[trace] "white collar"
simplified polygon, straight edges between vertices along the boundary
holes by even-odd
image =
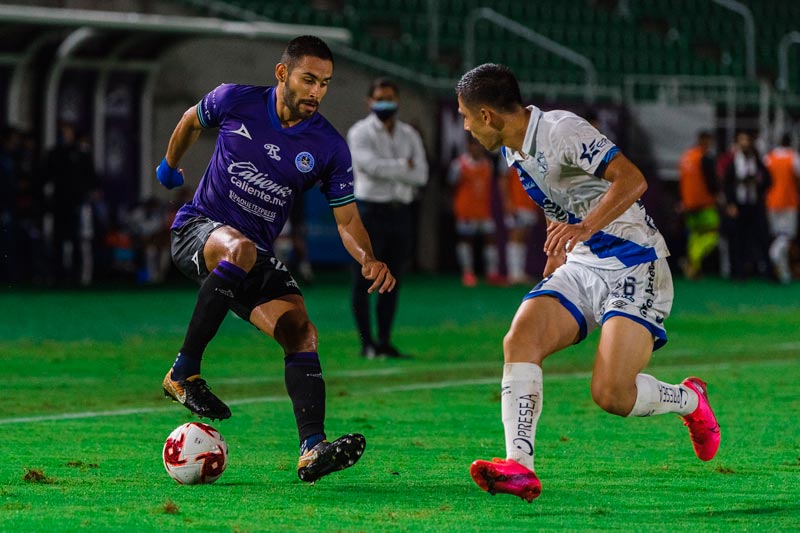
[[[536,133],[543,113],[540,109],[533,105],[530,105],[526,108],[531,111],[531,115],[529,119],[524,139],[522,145],[522,154],[531,155],[535,150]],[[506,146],[506,159],[510,166],[515,161],[524,159],[521,153]]]

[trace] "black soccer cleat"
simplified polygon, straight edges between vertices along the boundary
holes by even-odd
[[[166,375],[162,383],[165,396],[183,405],[193,413],[202,418],[206,417],[212,420],[229,418],[231,414],[229,407],[210,391],[205,380],[198,375],[192,376],[184,380],[172,380],[171,375],[171,369]]]
[[[365,437],[360,434],[347,434],[332,442],[322,441],[299,457],[297,470],[299,478],[303,481],[313,483],[324,476],[336,471],[342,470],[355,464],[363,454],[366,443]]]

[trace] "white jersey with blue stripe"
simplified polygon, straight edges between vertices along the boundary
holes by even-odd
[[[521,153],[507,147],[501,148],[508,164],[516,168],[527,194],[542,208],[548,220],[565,223],[579,223],[597,205],[612,183],[602,178],[608,163],[620,152],[617,146],[585,120],[571,112],[559,110],[544,112],[534,106],[528,106],[531,114]],[[670,255],[665,241],[640,202],[636,202],[621,215],[586,241],[576,245],[567,257],[567,261],[581,263],[604,269],[617,269],[652,261]]]

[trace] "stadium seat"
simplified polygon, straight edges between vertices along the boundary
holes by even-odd
[[[524,1],[497,0],[490,5],[496,11],[588,57],[596,66],[600,79],[618,83],[625,74],[665,74],[726,75],[743,76],[745,72],[744,28],[741,16],[709,0],[654,0],[650,2],[627,2],[629,15],[604,2],[551,0]],[[272,0],[227,0],[229,4],[247,9],[279,22],[341,26],[350,29],[354,36],[353,45],[356,49],[419,71],[439,76],[457,76],[464,44],[465,23],[472,10],[487,5],[476,0],[437,0],[440,61],[432,63],[427,53],[427,41],[432,29],[428,16],[429,0],[341,0],[342,10],[316,9],[311,5]],[[544,78],[557,82],[568,82],[582,76],[580,70],[547,52],[541,51],[517,35],[489,21],[480,21],[475,25],[476,60],[504,62],[529,74],[532,82]],[[760,73],[772,77],[777,76],[777,46],[783,35],[796,29],[800,14],[800,2],[764,2],[757,0],[741,0],[752,10],[757,21],[757,60]],[[790,81],[796,82],[800,74],[793,68]]]

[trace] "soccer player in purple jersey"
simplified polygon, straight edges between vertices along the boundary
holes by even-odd
[[[166,155],[157,169],[158,180],[169,189],[184,183],[179,161],[205,128],[218,128],[215,150],[192,201],[181,207],[172,226],[172,255],[181,272],[201,283],[196,305],[181,349],[163,381],[164,393],[202,418],[227,419],[231,409],[212,393],[199,374],[203,352],[218,330],[229,309],[277,341],[284,350],[286,388],[293,404],[300,440],[299,478],[310,483],[329,473],[349,467],[359,459],[365,447],[364,435],[349,434],[329,443],[324,432],[325,390],[318,353],[317,330],[310,320],[299,287],[284,265],[274,257],[273,244],[287,219],[296,197],[319,181],[331,207],[345,248],[361,264],[363,276],[372,282],[368,291],[382,293],[393,290],[396,281],[386,264],[376,259],[354,202],[351,157],[344,139],[317,111],[331,80],[334,65],[331,51],[321,39],[304,35],[290,41],[275,69],[276,87],[263,87],[222,84],[185,112],[170,138]]]
[[[543,380],[542,363],[547,357],[583,340],[592,329],[601,328],[591,382],[591,397],[602,409],[614,415],[644,417],[669,413],[680,415],[688,428],[696,456],[706,462],[714,457],[720,444],[720,429],[707,397],[706,383],[692,376],[677,384],[664,383],[644,372],[653,352],[667,341],[664,321],[670,313],[673,297],[672,277],[665,258],[670,254],[662,237],[638,200],[648,186],[640,170],[608,139],[585,120],[572,113],[559,110],[543,112],[534,106],[523,107],[518,81],[506,66],[485,63],[464,74],[455,89],[465,129],[488,150],[501,149],[508,165],[515,168],[528,195],[541,206],[549,222],[544,248],[548,257],[541,282],[524,297],[503,341],[504,361],[501,395],[501,416],[505,432],[506,457],[475,461],[469,468],[474,481],[488,493],[511,493],[530,502],[541,493],[541,485],[534,471],[534,443],[537,424],[542,408]]]

